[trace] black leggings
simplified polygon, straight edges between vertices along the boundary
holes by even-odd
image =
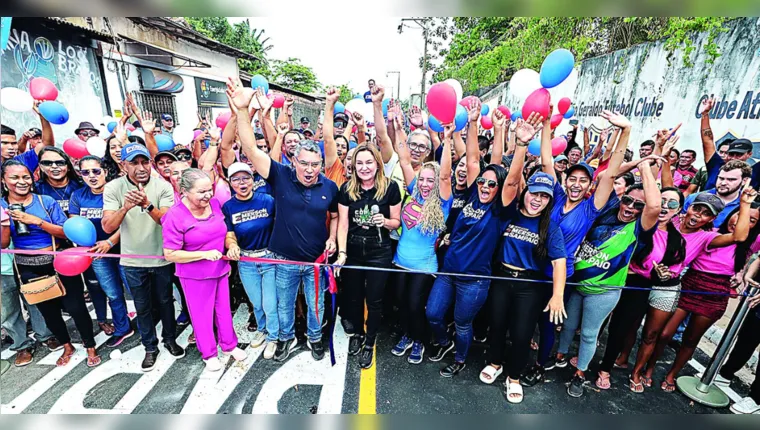
[[[85,348],[95,348],[96,344],[94,339],[93,322],[89,314],[84,298],[84,288],[81,276],[70,277],[58,275],[67,292],[65,296],[36,304],[43,317],[46,325],[60,343],[65,344],[71,343],[71,338],[62,315],[63,308],[70,314],[81,337]],[[52,263],[35,266],[29,266],[18,263],[19,275],[24,284],[35,278],[52,275],[56,273]]]
[[[431,275],[416,273],[403,273],[397,272],[395,276],[396,280],[395,284],[396,290],[397,304],[399,308],[401,326],[404,334],[411,338],[414,341],[423,342],[427,325],[425,309],[428,297],[435,278]]]
[[[620,354],[625,348],[627,342],[633,341],[629,347],[635,342],[636,334],[649,308],[648,302],[650,290],[644,290],[623,289],[621,296],[610,318],[607,342],[603,359],[600,367],[600,371],[611,372],[615,362]],[[625,283],[632,286],[649,288],[653,285],[652,281],[641,276],[629,274]]]
[[[540,316],[550,297],[552,289],[551,284],[531,282],[523,282],[519,280],[494,280],[489,291],[488,301],[490,308],[489,363],[496,365],[501,365],[503,361],[507,330],[509,330],[512,345],[507,370],[509,378],[518,380],[527,364],[530,352],[530,343]],[[497,269],[496,276],[507,277],[514,277],[514,272],[505,273]],[[526,278],[537,279],[541,275],[535,274],[520,274]]]
[[[754,351],[760,343],[760,317],[753,308],[745,318],[740,331],[735,346],[725,363],[720,370],[720,374],[724,377],[730,380],[735,376],[733,375],[748,362]],[[760,404],[760,372],[760,362],[756,372],[755,379],[750,389],[750,395],[756,403]]]

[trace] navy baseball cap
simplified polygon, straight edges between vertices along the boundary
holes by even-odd
[[[532,193],[545,193],[553,197],[554,179],[549,175],[543,172],[538,172],[529,178],[527,184],[528,190]]]
[[[132,161],[135,157],[140,156],[144,156],[149,160],[151,159],[150,154],[148,150],[145,146],[138,143],[129,143],[122,148],[121,153],[121,160],[128,161]]]
[[[744,154],[752,151],[753,147],[752,142],[745,138],[737,139],[730,143],[727,152],[730,153],[739,153]]]
[[[310,121],[308,117],[303,117],[300,119],[300,123],[310,123]]]
[[[725,205],[723,201],[716,195],[711,193],[703,192],[698,194],[692,204],[695,205],[702,205],[706,207],[711,211],[714,216],[716,216],[725,209]]]
[[[160,118],[165,121],[173,121],[173,117],[171,115],[167,114],[162,114]]]
[[[585,163],[579,163],[568,167],[568,168],[566,172],[568,176],[575,170],[577,170],[581,169],[588,174],[589,178],[593,179],[595,170],[593,167]]]

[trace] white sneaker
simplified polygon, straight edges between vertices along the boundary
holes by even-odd
[[[225,352],[224,355],[227,356],[231,355],[236,361],[242,361],[246,359],[247,357],[247,353],[243,350],[237,347],[232,350],[233,351],[227,352]]]
[[[268,342],[264,351],[263,356],[264,359],[271,359],[274,357],[277,347],[277,342],[275,341],[270,341],[272,342]]]
[[[214,372],[218,371],[222,369],[222,364],[218,358],[216,357],[212,357],[212,358],[205,360],[204,361],[206,365],[206,369],[209,371]]]
[[[255,348],[259,347],[265,343],[267,335],[260,331],[256,331],[253,335],[252,340],[250,344],[251,348]]]
[[[734,414],[760,414],[760,406],[750,397],[745,397],[731,406],[730,409]]]

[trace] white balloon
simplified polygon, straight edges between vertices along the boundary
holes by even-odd
[[[513,96],[522,101],[530,95],[534,91],[541,87],[539,73],[531,69],[521,69],[512,76],[509,83],[509,91]]]
[[[458,102],[462,99],[463,95],[463,89],[461,85],[456,79],[451,78],[444,81],[444,83],[446,83],[450,85],[455,90],[457,97],[457,102]]]
[[[110,359],[114,360],[118,360],[122,358],[122,353],[121,351],[117,349],[118,350],[113,350],[109,355]]]
[[[143,130],[141,129],[136,129],[135,131],[131,132],[131,136],[134,136],[139,137],[144,140],[145,140],[145,134]]]
[[[373,103],[364,103],[364,106],[362,111],[361,111],[365,118],[365,120],[371,124],[374,124],[375,120],[374,119],[374,107]]]
[[[175,128],[172,134],[172,137],[175,143],[186,146],[190,144],[193,140],[194,134],[193,128],[188,126],[180,126]]]
[[[367,102],[366,104],[363,99],[352,99],[345,104],[345,111],[353,113],[354,112],[358,112],[365,116]]]
[[[32,97],[28,92],[12,87],[7,87],[0,90],[0,101],[3,107],[11,111],[18,112],[26,112],[32,110],[34,105],[34,101]]]
[[[88,152],[92,155],[103,158],[106,152],[107,144],[101,137],[93,136],[88,139],[86,143],[86,148]]]
[[[573,101],[575,89],[576,89],[578,81],[578,74],[577,69],[573,69],[569,76],[561,83],[558,86],[548,89],[551,96],[551,100],[554,106],[553,110],[553,114],[559,113],[558,108],[558,103],[561,98],[568,97]]]

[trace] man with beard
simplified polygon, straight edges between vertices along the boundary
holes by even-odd
[[[127,174],[105,185],[102,225],[104,231],[110,234],[121,228],[121,250],[123,254],[163,256],[163,242],[161,218],[175,202],[171,185],[167,182],[151,178],[150,155],[146,147],[138,143],[131,143],[122,148],[121,161]],[[182,358],[186,352],[176,344],[176,325],[172,293],[172,264],[162,259],[147,259],[121,258],[120,262],[127,285],[133,297],[137,313],[138,327],[146,353],[141,366],[143,371],[153,370],[159,354],[158,341],[150,305],[157,300],[163,326],[162,335],[164,346],[174,358]]]
[[[740,160],[731,160],[722,165],[718,174],[715,188],[702,192],[716,195],[725,203],[725,208],[718,214],[713,223],[716,227],[721,225],[729,214],[740,205],[740,200],[741,190],[751,178],[753,169],[745,162]],[[684,214],[700,193],[695,193],[686,198],[683,211]]]

